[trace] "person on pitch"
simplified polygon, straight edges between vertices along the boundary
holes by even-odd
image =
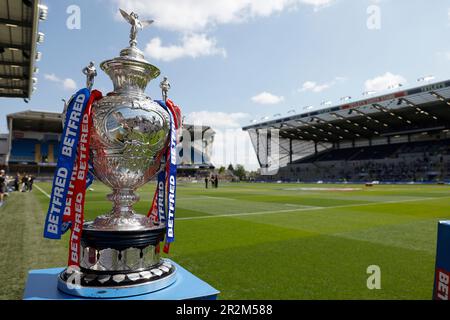
[[[24,173],[21,180],[22,185],[21,192],[25,192],[27,191],[28,175],[27,175]]]
[[[212,189],[213,188],[215,188],[215,179],[214,175],[211,174],[210,179]]]
[[[0,208],[4,203],[4,198],[6,191],[6,177],[5,172],[4,170],[0,170]]]
[[[19,191],[20,177],[19,173],[16,173],[16,175],[14,179],[14,191]]]
[[[209,177],[205,176],[205,188],[208,189],[208,178]]]
[[[30,191],[31,193],[32,190],[35,177],[32,175],[29,176],[28,185],[28,191]]]

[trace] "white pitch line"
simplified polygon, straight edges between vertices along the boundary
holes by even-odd
[[[283,205],[291,207],[304,208],[318,208],[318,206],[303,205],[295,204],[291,204],[287,203]]]
[[[254,212],[241,213],[233,214],[211,215],[207,216],[187,217],[183,218],[177,218],[177,220],[189,220],[206,219],[213,218],[230,217],[241,216],[262,215],[272,213],[287,213],[297,211],[313,210],[324,209],[321,207],[316,207],[314,208],[297,209],[281,210],[270,211]]]
[[[203,196],[200,196],[196,197],[187,197],[183,198],[181,197],[177,197],[176,201],[177,199],[177,201],[180,200],[205,200],[207,199]]]
[[[237,199],[222,197],[206,196],[201,196],[207,199],[211,199],[224,200],[229,200],[234,201]]]
[[[35,187],[47,197],[50,198],[51,196],[45,191],[36,184],[34,184]]]
[[[208,199],[223,200],[235,201],[238,199],[222,197],[204,196],[198,196],[196,197],[191,197],[181,198],[177,198],[177,201],[182,200],[208,200]]]
[[[285,213],[303,211],[311,211],[329,209],[341,208],[360,207],[364,206],[377,205],[399,203],[410,202],[435,200],[445,198],[450,198],[450,196],[448,197],[424,198],[420,198],[404,200],[394,201],[376,202],[360,204],[344,205],[337,206],[319,207],[314,207],[299,209],[282,210],[268,211],[252,212],[232,214],[213,215],[203,216],[189,217],[179,218],[176,220],[190,220],[207,219],[214,218],[233,217],[244,216],[259,215]]]

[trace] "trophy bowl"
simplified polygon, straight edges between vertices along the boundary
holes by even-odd
[[[92,226],[104,230],[133,230],[152,227],[150,220],[146,217],[136,215],[132,208],[132,204],[138,200],[138,196],[134,193],[136,189],[148,182],[161,169],[161,161],[166,148],[170,127],[170,121],[169,114],[157,103],[147,98],[141,99],[118,96],[107,96],[94,104],[92,110],[93,124],[91,140],[91,158],[95,177],[113,190],[113,193],[108,196],[113,203],[113,210],[108,214],[97,217]]]

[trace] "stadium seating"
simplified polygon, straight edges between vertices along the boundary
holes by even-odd
[[[35,145],[40,141],[33,139],[14,139],[12,142],[11,153],[9,162],[35,162]]]
[[[27,163],[34,164],[43,162],[47,162],[52,163],[56,161],[58,154],[58,149],[59,141],[41,141],[34,139],[19,138],[12,141],[10,158],[9,161],[11,163]]]
[[[333,182],[344,181],[362,182],[375,180],[397,182],[428,182],[450,180],[450,139],[445,140],[423,141],[341,149],[330,149],[297,161],[279,170],[278,174],[268,179],[272,180],[295,181],[315,181],[320,180]]]
[[[53,163],[57,158],[58,150],[58,144],[60,144],[56,141],[42,141],[41,144],[41,152],[43,159],[45,158],[47,163],[48,162]]]

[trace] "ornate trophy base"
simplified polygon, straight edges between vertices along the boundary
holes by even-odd
[[[108,231],[95,229],[91,222],[87,222],[82,233],[80,268],[76,269],[68,267],[58,276],[58,289],[68,294],[84,297],[109,298],[123,297],[148,293],[165,288],[175,282],[176,269],[172,262],[159,258],[159,245],[164,235],[165,227],[155,227],[148,229],[120,231]]]
[[[171,266],[172,272],[159,276],[155,273],[160,271],[162,269],[156,268],[154,270],[141,272],[132,274],[135,279],[139,278],[143,281],[136,281],[133,283],[126,285],[119,285],[115,286],[109,285],[101,286],[96,283],[92,286],[84,285],[78,285],[67,282],[67,269],[60,273],[58,280],[58,289],[66,294],[88,298],[114,298],[127,297],[141,295],[157,291],[166,288],[176,281],[176,271],[175,266],[164,260],[162,266]],[[80,277],[88,277],[89,275],[83,275]]]
[[[124,294],[125,288],[119,288],[119,296],[109,297],[103,297],[97,292],[102,289],[98,289],[89,297],[84,297],[73,294],[67,294],[57,288],[60,275],[64,268],[37,269],[29,271],[24,292],[23,299],[28,300],[89,300],[103,298],[102,300],[180,300],[190,299],[213,300],[218,298],[219,291],[190,272],[175,262],[167,259],[166,261],[170,263],[176,267],[175,279],[174,283],[163,289],[144,294],[136,294],[135,287],[131,287],[130,294]]]

